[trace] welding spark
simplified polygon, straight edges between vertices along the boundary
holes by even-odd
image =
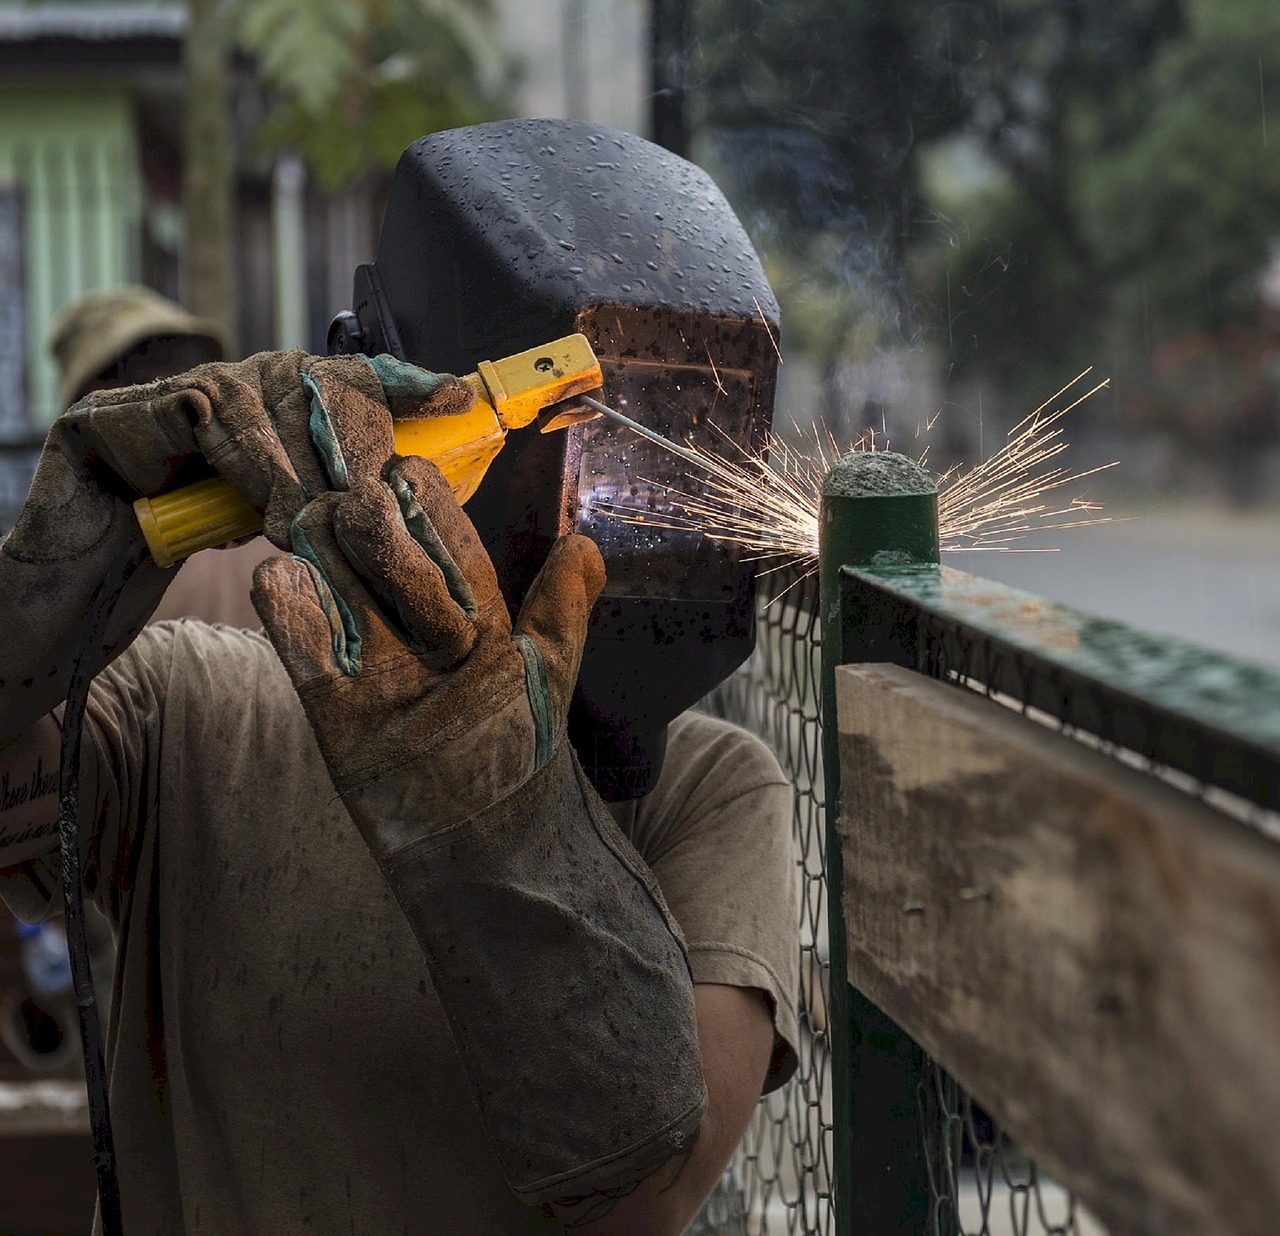
[[[699,533],[710,539],[738,544],[751,557],[817,569],[820,495],[825,476],[845,452],[889,449],[884,430],[869,429],[851,445],[842,448],[824,425],[805,431],[796,426],[799,446],[775,435],[760,452],[748,452],[713,424],[727,444],[724,454],[692,444],[664,444],[696,468],[696,493],[667,487],[668,509],[659,513],[601,501],[594,508],[626,522]],[[1101,506],[1081,496],[1064,503],[1048,496],[1116,464],[1076,472],[1050,463],[1066,449],[1061,418],[1109,384],[1104,380],[1062,407],[1052,407],[1091,372],[1086,369],[1016,426],[1001,449],[971,470],[952,468],[938,478],[940,547],[945,551],[1045,552],[1045,548],[1020,545],[1031,533],[1110,522],[1096,516]],[[927,450],[917,460],[923,466]]]
[[[758,314],[776,354],[780,365],[783,364],[783,357],[773,330],[763,310],[757,297],[753,296],[753,300]]]
[[[714,381],[717,390],[719,394],[727,394],[726,390],[722,383],[717,367],[712,356],[709,343],[704,339],[704,346],[706,350]]]
[[[1056,410],[1051,406],[1079,384],[1092,370],[1086,369],[1011,430],[1002,448],[970,471],[948,473],[939,484],[939,520],[942,548],[950,550],[1012,550],[1033,531],[1049,528],[1061,529],[1109,521],[1092,517],[1100,505],[1079,496],[1063,507],[1043,500],[1045,496],[1115,466],[1115,462],[1081,472],[1046,466],[1068,448],[1060,424],[1065,415],[1109,384],[1106,379]]]

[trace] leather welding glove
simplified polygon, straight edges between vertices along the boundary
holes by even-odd
[[[467,410],[475,396],[468,385],[448,375],[431,374],[388,357],[318,357],[292,352],[259,354],[242,362],[210,364],[152,384],[93,393],[53,422],[19,520],[0,544],[0,595],[5,601],[5,638],[0,643],[0,744],[22,733],[65,697],[75,659],[86,640],[90,602],[110,572],[145,545],[130,504],[140,495],[150,496],[218,469],[264,513],[264,531],[280,548],[288,547],[291,521],[308,496],[329,486],[326,453],[340,436],[348,476],[378,475],[394,450],[388,412],[395,416],[429,416]],[[175,571],[157,568],[148,557],[131,578],[88,656],[94,673],[129,645],[154,611]]]
[[[490,558],[437,468],[422,458],[397,460],[384,483],[366,481],[308,503],[295,523],[293,559],[271,558],[257,567],[252,599],[301,700],[334,782],[419,940],[477,1102],[509,1184],[525,1203],[586,1198],[627,1189],[693,1145],[705,1103],[689,968],[682,938],[647,867],[618,829],[575,761],[564,731],[591,608],[605,578],[598,549],[584,536],[565,536],[555,543],[512,628]]]

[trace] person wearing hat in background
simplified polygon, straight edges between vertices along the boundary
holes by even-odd
[[[130,285],[86,295],[65,306],[51,328],[50,348],[59,367],[61,404],[67,408],[91,392],[146,383],[180,374],[201,364],[228,359],[225,335],[218,323],[192,314],[148,287]],[[261,625],[249,599],[253,568],[272,551],[266,540],[256,539],[238,548],[198,553],[185,563],[150,621],[187,617],[255,630]]]
[[[194,315],[148,287],[131,285],[84,295],[65,306],[52,324],[49,347],[59,367],[61,405],[67,408],[92,392],[152,382],[188,371],[199,365],[226,359],[225,336],[217,323]],[[62,918],[58,915],[37,926],[21,926],[12,945],[19,953],[20,984],[0,995],[0,1040],[24,1069],[35,1076],[73,1076],[81,1070],[75,1012]],[[150,622],[186,617],[255,630],[261,625],[249,598],[253,568],[273,550],[265,540],[258,539],[237,548],[199,553],[184,564]],[[114,952],[106,922],[95,912],[88,918],[96,970],[105,976],[112,964]],[[108,993],[111,985],[104,980],[100,988]]]
[[[226,359],[225,335],[214,321],[196,317],[151,289],[137,284],[119,288],[85,295],[64,307],[51,327],[50,348],[59,367],[61,404],[66,408],[92,391],[145,383],[182,372],[202,363]]]

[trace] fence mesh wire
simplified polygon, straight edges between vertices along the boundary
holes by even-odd
[[[772,748],[793,785],[793,822],[799,890],[801,966],[799,1067],[793,1080],[761,1103],[737,1156],[691,1232],[739,1234],[826,1234],[835,1232],[831,1201],[834,1175],[829,1052],[824,800],[820,718],[820,648],[817,576],[773,571],[761,577],[756,651],[749,661],[703,704],[707,709],[756,733]]]
[[[762,575],[757,604],[757,648],[748,663],[704,701],[703,708],[754,732],[770,745],[794,785],[793,816],[800,895],[799,944],[801,963],[799,1070],[787,1086],[762,1101],[739,1151],[686,1236],[833,1236],[835,1229],[833,1190],[839,1167],[834,1161],[829,1036],[841,1030],[828,1024],[830,980],[827,941],[826,847],[820,710],[821,656],[817,575],[786,569]],[[929,1170],[930,1236],[1104,1236],[1102,1227],[1067,1193],[1047,1178],[1013,1141],[942,1068],[926,1057],[918,1088],[921,1139]],[[937,660],[931,668],[948,676]]]

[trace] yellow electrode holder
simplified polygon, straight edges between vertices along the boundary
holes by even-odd
[[[508,430],[530,426],[546,408],[603,385],[600,364],[585,336],[574,334],[500,360],[481,362],[476,372],[462,378],[475,389],[477,400],[472,410],[458,415],[393,421],[395,449],[401,456],[416,455],[431,459],[445,476],[460,503],[471,497],[502,447]],[[218,546],[262,530],[262,516],[226,478],[216,477],[134,502],[134,510],[155,563],[167,568],[198,550]],[[586,410],[570,409],[545,421],[540,430],[548,432],[600,415]]]

